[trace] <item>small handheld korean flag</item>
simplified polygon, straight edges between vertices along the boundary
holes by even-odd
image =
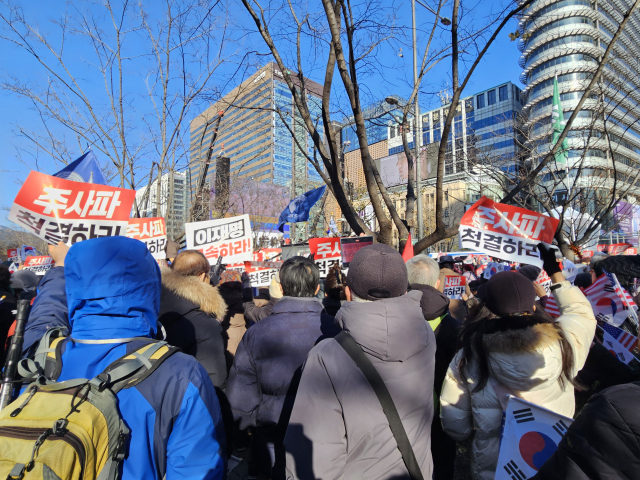
[[[557,449],[560,442],[566,433],[573,420],[518,398],[510,396],[507,408],[505,423],[496,473],[495,480],[525,480],[533,477]]]

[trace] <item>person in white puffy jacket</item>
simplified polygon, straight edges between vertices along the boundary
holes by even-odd
[[[553,283],[552,290],[561,313],[557,321],[534,305],[536,295],[532,282],[516,272],[502,272],[493,276],[486,286],[483,309],[465,326],[462,335],[462,348],[452,360],[445,379],[441,396],[441,419],[444,431],[457,441],[465,440],[474,432],[471,467],[474,480],[494,480],[499,453],[501,422],[509,394],[572,418],[575,411],[573,379],[584,364],[595,332],[596,322],[591,305],[579,289],[565,281],[553,253],[541,246],[541,255]]]

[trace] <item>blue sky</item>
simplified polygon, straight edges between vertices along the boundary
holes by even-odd
[[[0,192],[0,208],[9,208],[30,169],[38,169],[46,173],[54,173],[59,167],[43,152],[38,152],[38,160],[29,160],[29,165],[23,165],[17,159],[17,150],[21,151],[25,159],[37,153],[32,143],[16,134],[17,124],[32,130],[40,127],[40,123],[28,100],[0,89],[0,106],[3,114],[0,118],[0,137],[3,147],[0,153],[0,174],[4,185]],[[392,93],[408,97],[412,75],[412,57],[410,45],[407,41],[411,24],[411,9],[409,0],[395,1],[387,12],[396,15],[395,24],[406,37],[381,49],[377,68],[361,77],[364,100],[381,99]],[[507,34],[515,29],[514,21],[500,35],[476,71],[464,93],[469,95],[509,80],[522,87],[517,79],[521,70],[517,63],[519,53],[514,42],[510,41]],[[36,84],[42,84],[46,73],[21,50],[8,42],[0,40],[0,81],[5,81],[10,76]],[[23,4],[25,15],[39,25],[42,32],[49,32],[55,41],[56,28],[50,21],[59,17],[71,5],[61,0],[36,0]],[[83,46],[71,43],[69,48],[75,48],[72,64],[82,81],[88,95],[101,96],[101,82],[92,73],[91,58]],[[433,108],[440,103],[435,93],[447,85],[450,62],[445,60],[433,69],[422,86],[421,104],[423,109]],[[467,24],[483,24],[490,12],[500,8],[503,2],[484,0],[464,19]],[[266,46],[255,33],[247,32],[233,44],[238,53],[256,49],[261,53],[267,53]],[[426,33],[422,30],[429,27],[434,16],[417,4],[418,37],[419,53],[424,47]],[[230,2],[229,12],[234,26],[254,27],[243,6]],[[305,74],[321,83],[324,76],[324,56],[307,62]],[[126,80],[133,99],[143,94],[143,76],[136,74]],[[231,63],[216,80],[226,91],[236,84],[236,78],[226,83],[237,65]],[[72,5],[79,10],[95,8],[91,2],[75,1]],[[342,98],[340,78],[335,76],[336,99]],[[8,212],[0,209],[0,225],[10,225],[6,218]],[[52,130],[59,139],[69,135],[61,127]],[[286,28],[281,32],[274,27],[282,36],[281,47],[286,54]],[[448,39],[448,33],[439,28],[442,43]],[[72,149],[82,154],[80,145],[71,144]],[[262,57],[262,63],[272,60],[268,55]],[[397,54],[402,47],[402,58]],[[450,5],[444,10],[450,12]]]

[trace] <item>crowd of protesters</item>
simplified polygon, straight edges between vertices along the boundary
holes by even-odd
[[[458,264],[450,255],[437,260],[419,254],[406,262],[393,248],[377,243],[357,251],[346,274],[333,267],[324,282],[313,260],[302,256],[286,259],[268,289],[253,291],[247,275],[230,269],[215,276],[205,255],[195,250],[178,251],[177,243],[169,242],[166,261],[160,268],[143,243],[120,236],[49,247],[55,264],[41,280],[29,271],[10,272],[0,265],[0,342],[4,345],[10,335],[17,298],[29,299],[32,304],[24,336],[23,357],[33,358],[45,334],[55,327],[65,336],[55,349],[61,360],[54,381],[97,377],[113,362],[133,354],[145,343],[161,340],[180,349],[129,388],[116,391],[121,416],[132,433],[120,473],[122,479],[226,479],[229,456],[248,450],[249,479],[453,479],[458,443],[470,439],[472,479],[493,480],[498,462],[503,417],[510,394],[568,418],[580,413],[557,450],[536,475],[537,479],[637,478],[640,425],[634,402],[640,398],[640,380],[634,371],[614,358],[595,338],[596,318],[583,290],[604,274],[598,258],[572,282],[565,280],[554,252],[540,243],[540,255],[552,283],[550,295],[535,283],[541,269],[527,265],[482,279],[471,264]],[[461,299],[450,299],[444,292],[445,277],[465,276],[467,286]],[[551,294],[561,314],[555,319],[544,310]]]

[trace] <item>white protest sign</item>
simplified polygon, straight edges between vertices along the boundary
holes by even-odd
[[[462,276],[447,275],[445,278],[445,283],[443,288],[443,292],[448,298],[453,299],[462,299],[462,295],[465,294],[466,286],[466,277]]]
[[[127,237],[136,239],[144,242],[155,260],[161,260],[166,258],[165,247],[167,241],[165,223],[165,219],[161,217],[151,217],[147,218],[130,218],[127,226],[126,233]]]
[[[542,267],[542,263],[537,246],[540,242],[551,244],[559,221],[536,212],[518,207],[499,203],[482,196],[461,218],[459,230],[461,248],[484,251],[488,254],[505,260],[534,265]]]
[[[505,422],[496,472],[495,480],[524,480],[530,478],[536,474],[542,466],[557,449],[560,442],[574,420],[515,397],[510,396],[505,417]]]
[[[188,249],[196,249],[202,251],[213,266],[216,262],[221,255],[225,264],[233,264],[253,260],[253,244],[251,226],[249,214],[232,217],[184,224]]]

